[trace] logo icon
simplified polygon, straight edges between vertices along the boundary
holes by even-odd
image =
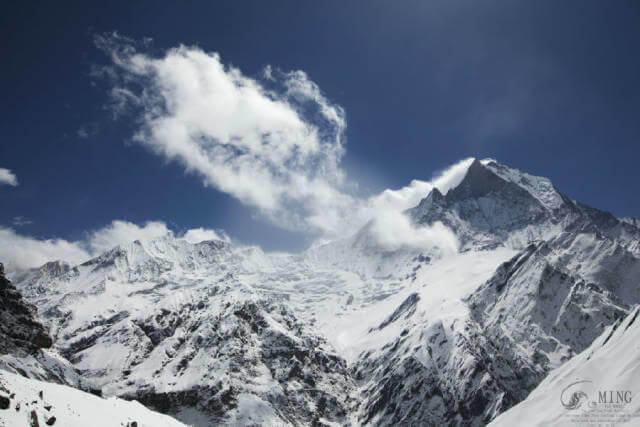
[[[565,409],[570,410],[575,410],[579,408],[586,402],[590,399],[586,392],[583,391],[579,385],[586,383],[592,383],[592,381],[586,380],[582,380],[570,384],[564,388],[561,394],[560,399],[561,403]]]

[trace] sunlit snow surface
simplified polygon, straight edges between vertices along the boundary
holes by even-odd
[[[488,279],[499,265],[514,255],[517,251],[501,248],[492,251],[476,252],[469,252],[448,257],[432,265],[426,265],[418,270],[414,279],[406,282],[396,294],[367,306],[361,307],[356,306],[347,311],[338,306],[335,315],[327,310],[320,328],[344,357],[350,362],[354,362],[361,352],[379,350],[387,343],[397,338],[403,329],[415,325],[425,326],[437,321],[454,321],[468,316],[468,307],[462,300]],[[415,292],[419,297],[416,307],[416,314],[411,320],[410,324],[401,321],[393,322],[381,330],[369,331],[382,323],[407,297]],[[365,289],[361,294],[367,294]]]
[[[636,309],[625,319],[611,326],[587,349],[563,365],[550,373],[544,381],[522,402],[498,417],[491,425],[508,427],[518,425],[541,426],[590,425],[640,425],[640,399],[638,395],[638,387],[640,383],[640,328],[639,309]],[[631,401],[615,407],[608,407],[599,401],[598,391],[631,392]],[[562,404],[561,398],[568,402],[567,391],[563,396],[563,390],[577,382],[582,382],[568,391],[584,391],[586,395],[584,402],[577,409],[567,409]]]
[[[323,255],[313,254],[298,255],[266,254],[256,248],[234,248],[218,241],[192,244],[169,236],[152,242],[135,242],[118,248],[84,265],[72,268],[61,277],[47,279],[46,272],[40,271],[35,281],[22,277],[21,286],[25,296],[35,303],[50,327],[58,350],[69,358],[75,367],[107,395],[130,394],[145,388],[166,392],[192,389],[207,381],[234,381],[227,376],[235,357],[249,358],[258,348],[233,350],[235,344],[230,338],[228,354],[196,343],[213,340],[215,336],[231,336],[238,321],[225,307],[247,301],[269,301],[285,303],[302,323],[305,332],[296,332],[276,315],[265,316],[266,328],[295,344],[311,333],[326,339],[325,350],[353,363],[365,351],[378,349],[396,337],[407,324],[403,321],[393,322],[382,330],[375,329],[410,293],[420,294],[417,315],[411,319],[411,325],[423,327],[433,321],[468,317],[468,310],[461,300],[486,280],[499,264],[513,256],[514,250],[501,248],[491,251],[463,253],[438,260],[438,254],[405,253],[402,257],[406,265],[393,264],[399,275],[378,276],[373,267],[356,272],[335,268]],[[230,411],[228,421],[257,422],[280,419],[265,398],[281,387],[266,366],[258,362],[245,392],[239,393],[236,410]],[[170,320],[158,342],[145,333],[146,326],[158,328],[157,315]],[[348,382],[335,394],[357,395],[356,386]],[[202,415],[184,410],[181,420],[197,422]],[[367,259],[353,259],[353,263],[361,268]],[[179,365],[186,358],[189,366],[182,370]],[[217,330],[210,329],[215,319]]]
[[[39,425],[52,425],[68,427],[85,427],[89,426],[102,427],[126,426],[135,421],[139,427],[173,427],[184,426],[184,424],[168,416],[151,411],[139,403],[124,400],[113,397],[104,399],[68,386],[39,381],[0,370],[0,396],[10,398],[10,407],[0,412],[0,426],[7,427],[31,426],[34,415]],[[53,416],[53,424],[47,424]]]

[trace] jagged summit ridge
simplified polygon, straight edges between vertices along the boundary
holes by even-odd
[[[486,167],[491,170],[496,174],[507,181],[513,182],[526,190],[542,204],[546,209],[553,210],[560,208],[565,202],[564,197],[553,184],[549,178],[532,175],[516,169],[511,168],[493,159],[485,159],[480,162]]]
[[[640,255],[640,231],[632,221],[620,221],[611,214],[588,206],[572,200],[556,189],[549,179],[535,176],[505,166],[490,158],[480,161],[476,159],[471,164],[459,185],[451,189],[444,195],[434,189],[415,207],[406,211],[416,224],[432,224],[439,221],[449,227],[461,240],[463,251],[472,247],[494,247],[498,245],[507,245],[521,250],[534,241],[548,239],[563,232],[584,232],[595,233],[609,239],[618,240],[629,250]]]
[[[408,214],[417,225],[429,225],[439,221],[449,227],[460,239],[463,250],[473,247],[494,247],[505,244],[513,245],[518,248],[522,248],[532,240],[551,234],[556,224],[551,215],[540,202],[522,187],[499,176],[479,161],[474,160],[459,185],[451,189],[442,198],[433,190],[417,207],[408,210]],[[546,227],[539,226],[546,222]]]

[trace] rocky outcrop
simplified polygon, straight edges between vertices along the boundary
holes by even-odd
[[[364,355],[354,367],[354,377],[362,383],[361,402],[358,409],[358,424],[384,426],[409,425],[483,425],[524,398],[544,376],[534,365],[511,351],[508,346],[496,345],[488,340],[480,326],[471,319],[459,323],[437,322],[424,328],[413,328],[377,352]]]
[[[204,306],[185,306],[178,312],[161,312],[149,318],[136,322],[150,341],[142,364],[134,361],[124,366],[124,370],[109,388],[121,396],[137,400],[158,411],[171,414],[180,419],[185,408],[191,408],[209,419],[211,423],[222,424],[238,422],[244,425],[247,407],[252,406],[271,408],[279,422],[310,424],[322,418],[343,424],[353,403],[349,397],[353,386],[345,361],[330,350],[325,340],[311,333],[285,305],[263,300],[240,302],[227,301],[215,315],[210,315]],[[150,377],[144,372],[155,368]]]
[[[22,356],[32,353],[41,348],[50,348],[53,343],[46,327],[36,320],[36,307],[23,299],[21,294],[11,282],[5,277],[3,264],[0,263],[0,354],[14,354]]]

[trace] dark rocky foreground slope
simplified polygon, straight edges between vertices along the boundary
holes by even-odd
[[[41,348],[48,348],[52,346],[53,342],[46,327],[36,320],[37,308],[25,300],[13,284],[5,276],[3,263],[0,263],[0,354],[14,354],[18,356],[25,356],[34,352]]]

